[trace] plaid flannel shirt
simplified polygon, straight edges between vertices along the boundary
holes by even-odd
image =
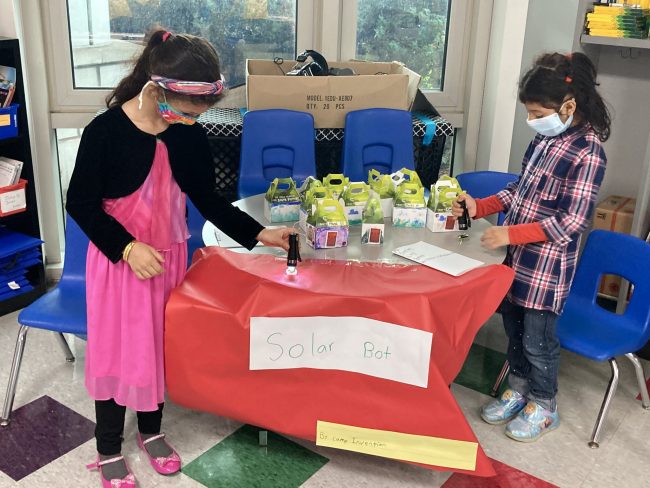
[[[506,211],[504,226],[538,222],[546,235],[548,241],[509,246],[505,263],[515,270],[514,284],[508,294],[510,301],[524,307],[561,313],[574,276],[581,234],[589,225],[600,186],[605,173],[606,157],[600,141],[590,125],[578,125],[570,128],[559,136],[551,137],[537,135],[526,151],[518,181],[510,184],[496,195]]]

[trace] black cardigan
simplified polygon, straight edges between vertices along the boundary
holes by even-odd
[[[118,262],[126,245],[135,238],[115,219],[102,209],[102,199],[123,197],[133,193],[143,184],[152,167],[156,143],[156,136],[141,131],[131,121],[121,107],[113,107],[95,118],[84,130],[67,195],[66,210],[95,245],[114,263]],[[207,137],[202,127],[198,125],[187,126],[179,124],[173,124],[158,136],[167,146],[172,174],[182,191],[186,193],[204,217],[246,248],[251,249],[257,244],[256,237],[264,227],[247,214],[233,206],[216,192],[214,165]]]

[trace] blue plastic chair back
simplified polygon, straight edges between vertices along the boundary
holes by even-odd
[[[306,177],[316,175],[315,154],[315,136],[313,116],[309,113],[280,109],[249,111],[243,116],[243,127],[238,188],[239,198],[265,193],[275,177],[292,177],[299,186]]]
[[[89,240],[73,219],[69,215],[66,219],[66,249],[63,270],[61,280],[55,288],[38,299],[21,311],[18,317],[18,321],[21,325],[60,332],[81,335],[86,334],[86,259]]]
[[[602,230],[595,230],[590,233],[577,269],[571,290],[563,312],[558,321],[557,333],[561,343],[564,348],[598,361],[603,361],[616,356],[637,351],[643,347],[650,338],[650,244],[634,236]],[[634,287],[630,302],[622,315],[618,315],[597,305],[596,300],[601,278],[605,273],[621,276],[630,282]]]
[[[199,212],[189,198],[186,199],[188,223],[188,229],[190,234],[190,238],[187,243],[188,247],[188,268],[191,263],[192,256],[197,249],[205,246],[202,236],[202,230],[206,220]]]
[[[475,172],[463,173],[456,176],[461,188],[475,198],[484,198],[495,194],[504,189],[509,183],[518,181],[519,176],[514,174],[492,171],[477,171]],[[501,212],[498,215],[497,224],[502,225],[505,217],[505,213]]]
[[[343,149],[343,159],[342,172],[353,181],[368,181],[368,172],[372,169],[378,170],[383,174],[389,174],[403,168],[414,170],[413,133],[413,127],[411,113],[403,110],[379,108],[350,111],[346,116]]]

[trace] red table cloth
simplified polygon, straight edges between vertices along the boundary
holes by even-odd
[[[318,420],[353,426],[470,442],[478,442],[448,387],[460,370],[477,331],[495,311],[511,284],[514,272],[506,266],[494,265],[476,269],[456,278],[423,266],[312,260],[300,264],[298,276],[286,276],[286,260],[269,255],[243,254],[213,247],[199,250],[183,284],[173,291],[167,306],[165,339],[167,388],[172,400],[189,408],[209,412],[274,431],[314,441]],[[348,371],[313,369],[250,370],[250,317],[301,317],[354,315],[433,332],[427,388]],[[479,445],[474,470],[450,469],[482,476],[495,475],[490,462]],[[432,469],[451,470],[447,467],[423,465]],[[338,325],[345,328],[345,319]]]

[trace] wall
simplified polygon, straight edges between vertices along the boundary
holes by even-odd
[[[579,2],[563,0],[529,0],[524,42],[519,77],[528,70],[538,55],[543,52],[570,52],[574,39],[574,30]],[[526,125],[527,113],[522,103],[517,103],[513,128],[509,160],[509,171],[515,173],[519,172],[522,157],[535,132]]]
[[[480,122],[477,154],[475,164],[475,170],[486,170],[507,171],[510,157],[510,150],[517,103],[516,87],[519,74],[526,30],[526,22],[529,0],[494,0],[487,67]],[[467,161],[464,170],[471,170],[472,162]]]
[[[17,37],[16,32],[14,9],[13,0],[0,0],[0,12],[2,12],[2,15],[0,15],[0,36],[5,37],[13,38]]]
[[[601,47],[598,66],[600,91],[612,111],[613,120],[611,137],[605,144],[605,149],[608,159],[608,166],[601,192],[601,197],[613,194],[636,197],[638,192],[650,130],[650,50],[636,50],[631,53],[628,49],[621,49],[613,47]],[[634,59],[621,57],[631,55]]]

